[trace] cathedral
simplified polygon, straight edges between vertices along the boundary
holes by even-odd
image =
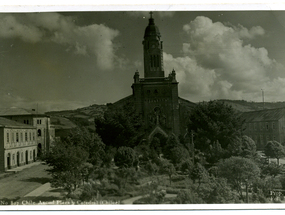
[[[178,136],[180,132],[178,85],[176,78],[176,74],[174,70],[167,76],[165,78],[165,73],[163,67],[163,43],[161,40],[161,36],[158,28],[155,24],[151,12],[150,14],[149,23],[145,30],[143,42],[144,70],[144,78],[140,78],[139,72],[137,71],[134,76],[134,82],[132,85],[133,97],[137,113],[141,115],[145,123],[146,128],[145,129],[149,131],[148,138],[151,139],[155,134],[159,133],[166,137],[171,133],[172,133]]]
[[[135,72],[134,77],[134,81],[132,85],[132,95],[124,98],[114,103],[114,107],[123,107],[124,104],[131,103],[135,108],[137,114],[143,120],[145,135],[145,139],[152,141],[153,137],[158,136],[166,138],[171,134],[178,136],[181,135],[185,136],[187,132],[187,117],[196,104],[185,99],[180,98],[178,94],[178,83],[176,79],[176,73],[174,69],[166,77],[163,66],[163,44],[159,30],[155,23],[151,12],[150,14],[149,22],[145,30],[142,43],[143,47],[144,67],[144,76],[142,79],[138,71]]]

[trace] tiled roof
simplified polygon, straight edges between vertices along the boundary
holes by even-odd
[[[0,117],[0,127],[5,127],[20,128],[36,128],[33,126],[21,123],[11,120],[8,119],[4,117]]]
[[[242,118],[245,119],[246,122],[251,122],[268,121],[272,121],[281,119],[284,115],[285,117],[285,109],[283,108],[280,108],[276,109],[268,109],[256,111],[244,112],[241,115]]]
[[[0,110],[0,116],[4,116],[21,115],[43,115],[41,114],[37,114],[37,112],[32,110],[33,109],[29,110],[21,108],[3,108],[1,109]]]

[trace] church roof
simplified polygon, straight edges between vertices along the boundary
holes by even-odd
[[[149,37],[154,37],[152,36],[160,38],[161,37],[158,27],[155,25],[154,20],[152,17],[152,15],[149,20],[149,23],[145,30],[144,38]]]

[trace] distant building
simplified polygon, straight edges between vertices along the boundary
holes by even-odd
[[[37,131],[36,127],[29,125],[21,123],[2,117],[0,117],[0,171],[3,171],[34,162],[37,158],[37,141],[36,134],[37,136]]]
[[[244,134],[250,137],[254,140],[256,144],[258,149],[263,149],[265,145],[268,141],[273,140],[277,141],[284,145],[285,141],[285,108],[279,108],[277,109],[267,109],[263,110],[246,112],[242,113],[241,117],[245,120],[245,124],[246,128],[245,129]]]
[[[18,108],[8,108],[6,109],[0,109],[0,117],[4,117],[11,120],[28,125],[33,126],[36,128],[37,133],[36,137],[38,156],[43,152],[48,151],[53,141],[54,137],[54,129],[55,128],[51,127],[50,121],[50,117],[44,114],[39,114],[35,112],[37,111],[31,110],[33,111],[28,111],[24,109]]]

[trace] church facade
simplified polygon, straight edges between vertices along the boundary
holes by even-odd
[[[159,133],[166,137],[171,133],[175,134],[177,137],[180,133],[180,119],[179,108],[178,85],[176,78],[176,74],[174,70],[167,76],[165,76],[163,65],[163,43],[161,40],[161,36],[158,28],[155,24],[151,14],[148,25],[145,30],[143,43],[144,69],[144,78],[140,78],[139,72],[137,71],[134,76],[134,81],[132,85],[134,103],[137,113],[141,115],[145,125],[145,130],[148,131],[148,138],[150,139],[157,133]]]

